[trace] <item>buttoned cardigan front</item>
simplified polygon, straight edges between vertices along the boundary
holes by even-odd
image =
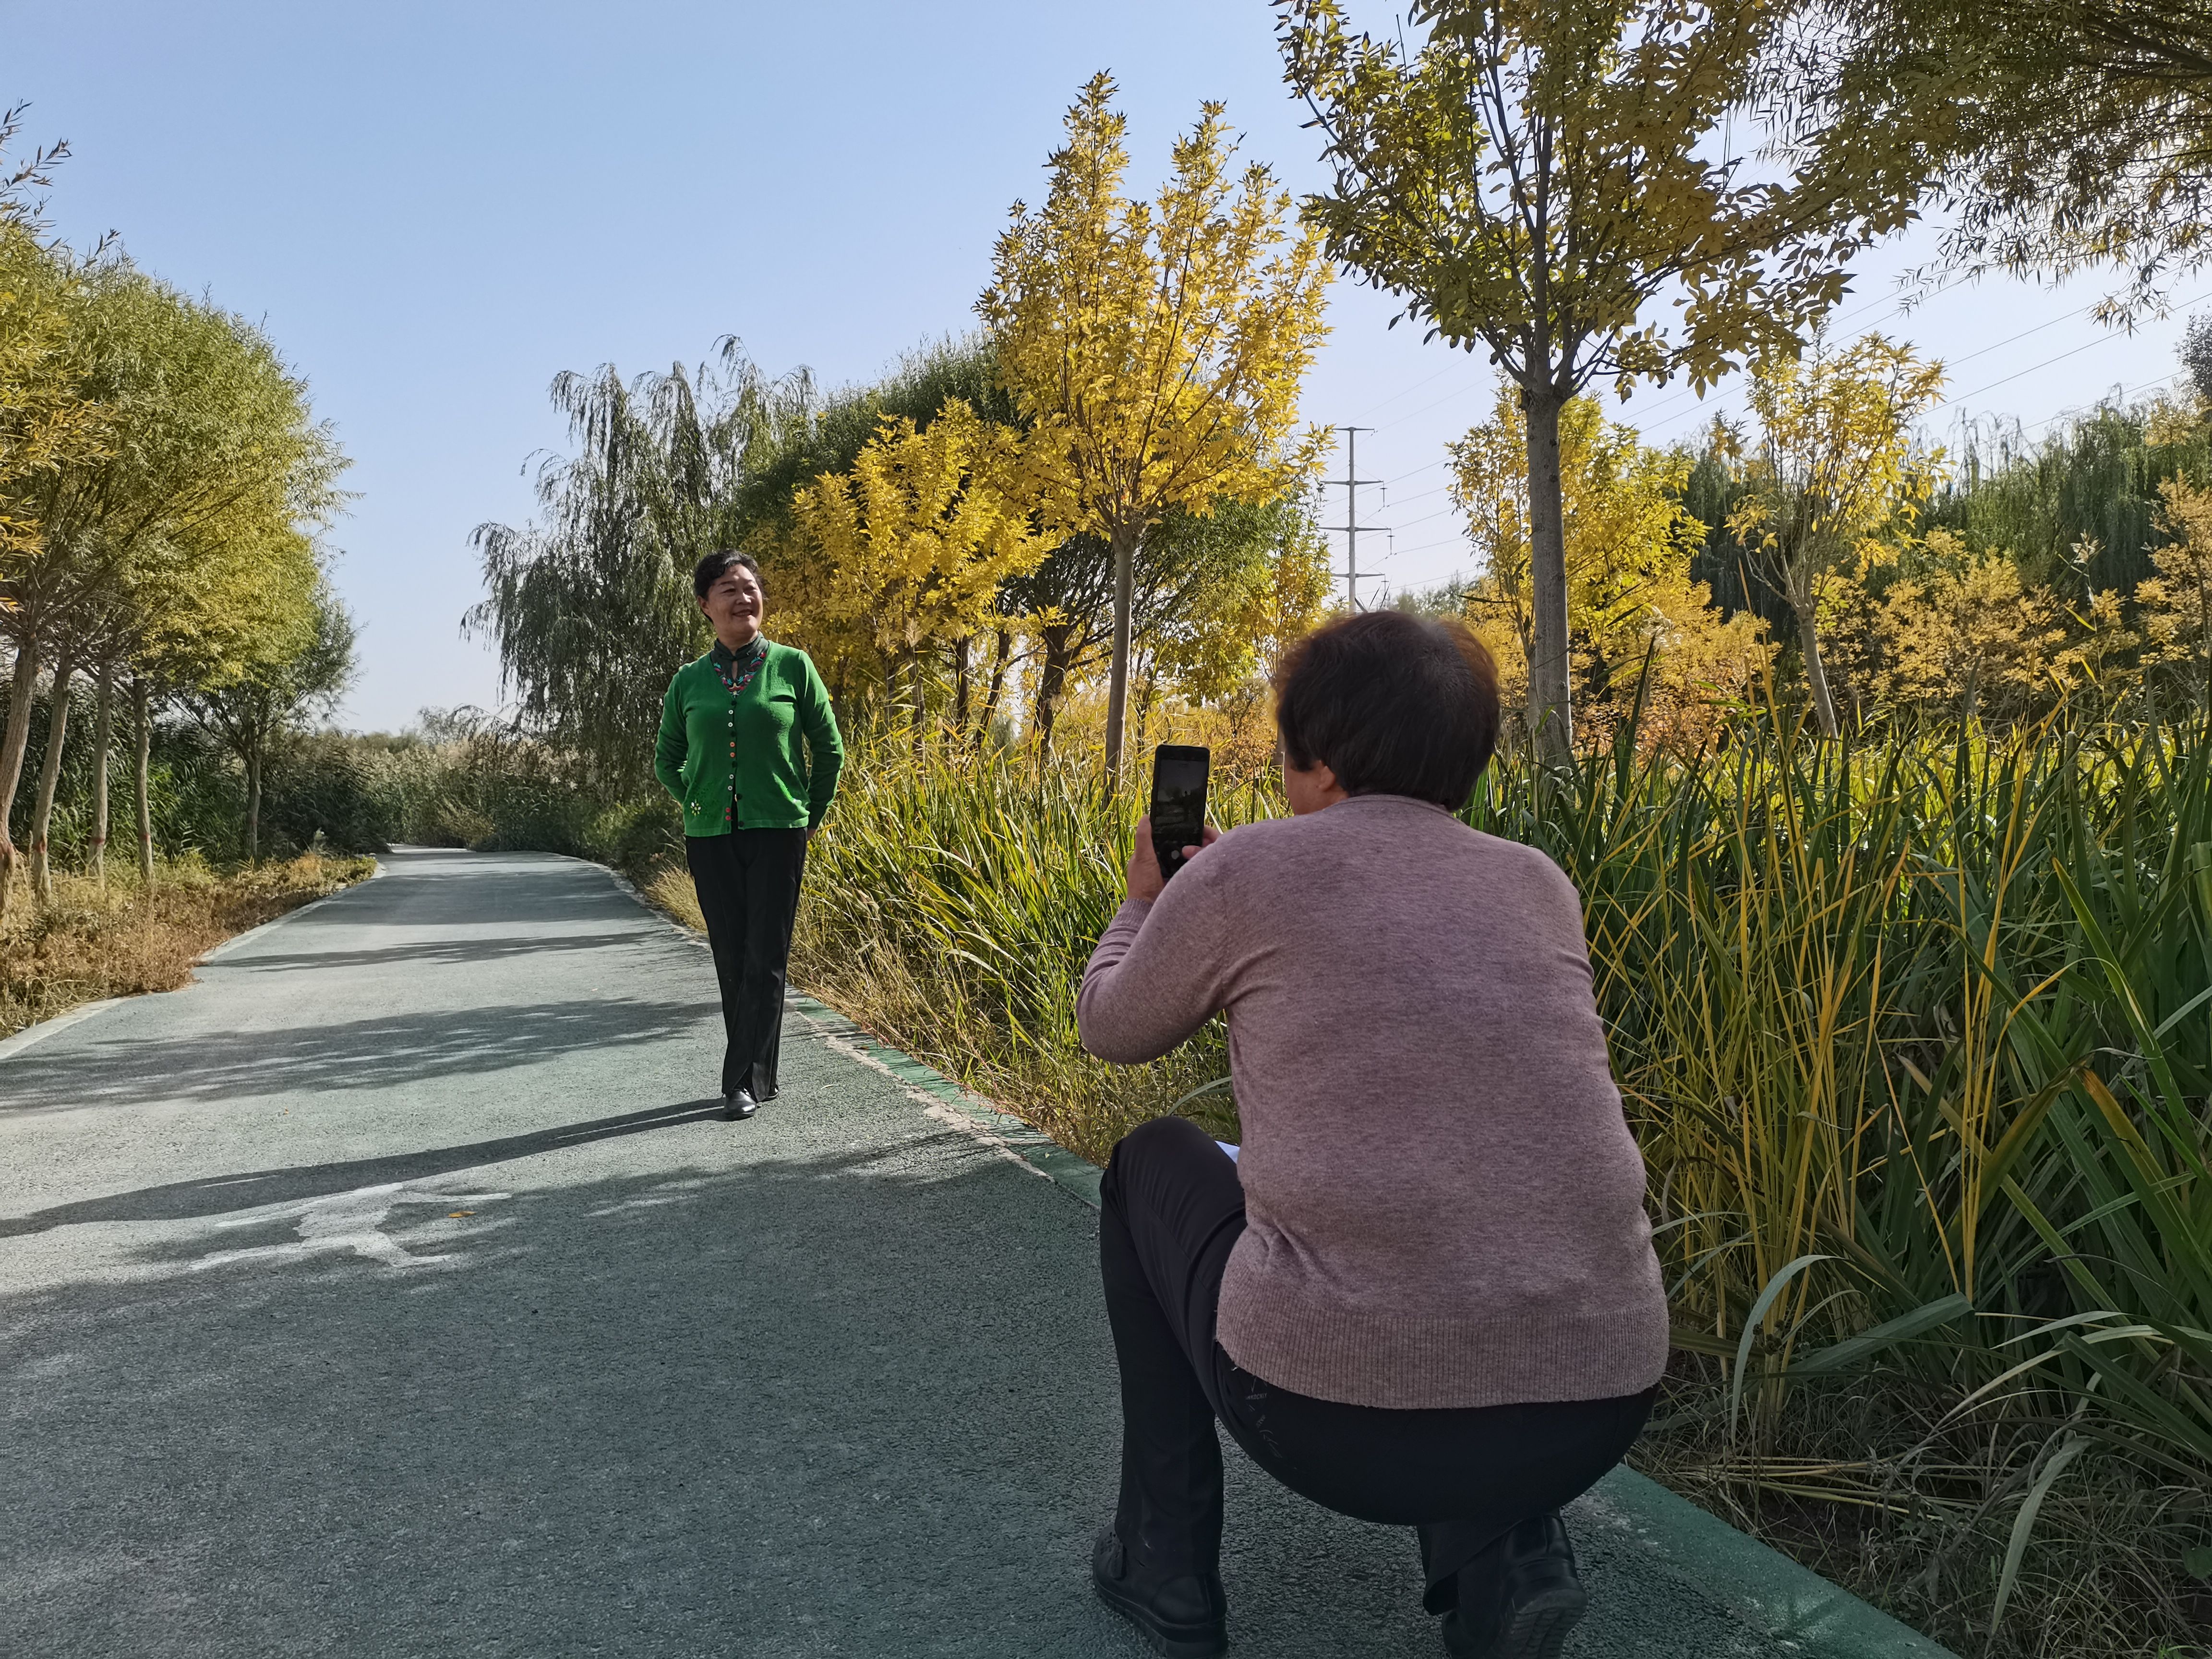
[[[833,800],[843,761],[842,744],[825,686],[807,653],[797,648],[763,640],[763,660],[746,681],[744,660],[720,646],[678,671],[667,690],[655,753],[655,775],[682,806],[686,836],[719,836],[736,829],[811,829],[819,824]]]

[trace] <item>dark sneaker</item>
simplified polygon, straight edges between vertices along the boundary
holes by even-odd
[[[1555,1513],[1523,1521],[1487,1549],[1459,1574],[1457,1606],[1444,1616],[1442,1632],[1445,1649],[1455,1659],[1559,1659],[1566,1637],[1587,1610],[1588,1594],[1577,1575],[1572,1546],[1560,1517]]]
[[[749,1090],[741,1087],[726,1097],[723,1116],[728,1121],[739,1121],[750,1118],[757,1112],[758,1103]]]
[[[1154,1650],[1170,1659],[1212,1659],[1226,1651],[1224,1593],[1217,1575],[1190,1575],[1157,1580],[1144,1576],[1110,1526],[1101,1530],[1094,1545],[1093,1586],[1100,1599],[1134,1623]]]

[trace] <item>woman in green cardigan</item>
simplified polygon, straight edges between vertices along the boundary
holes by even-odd
[[[831,805],[844,756],[824,684],[805,651],[769,641],[760,632],[766,601],[757,563],[744,553],[716,552],[700,561],[694,572],[695,593],[717,637],[709,653],[678,671],[666,693],[655,754],[655,774],[683,808],[688,864],[712,946],[727,1039],[720,1083],[726,1119],[743,1120],[776,1096],[779,1043],[787,962],[807,843]]]

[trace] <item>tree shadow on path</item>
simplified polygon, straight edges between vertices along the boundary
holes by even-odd
[[[164,1101],[226,1100],[278,1093],[360,1091],[529,1065],[566,1054],[652,1044],[679,1036],[720,1012],[714,1001],[664,1002],[595,997],[524,1006],[498,1005],[441,1012],[414,1011],[384,1018],[248,1031],[204,1031],[165,1038],[115,1026],[111,1038],[69,1042],[33,1051],[8,1062],[5,1111]]]
[[[363,1187],[413,1181],[703,1120],[720,1111],[720,1097],[697,1100],[472,1143],[366,1158],[270,1170],[173,1182],[54,1206],[19,1218],[0,1218],[0,1238],[21,1237],[88,1223],[170,1221],[211,1216],[349,1192]]]

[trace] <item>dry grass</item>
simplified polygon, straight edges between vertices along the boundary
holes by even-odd
[[[1946,1417],[1955,1401],[1926,1382],[1894,1370],[1865,1380],[1800,1389],[1788,1398],[1761,1440],[1728,1432],[1728,1383],[1717,1362],[1676,1352],[1651,1425],[1629,1460],[1635,1468],[1960,1653],[1978,1659],[2204,1659],[2212,1624],[2212,1588],[2181,1565],[2212,1528],[2212,1492],[2093,1443],[2047,1492],[2000,1628],[1989,1622],[2023,1498],[2051,1449],[2048,1438],[2013,1433],[2001,1422]]]
[[[373,859],[308,854],[290,861],[220,872],[195,859],[160,866],[150,891],[143,890],[135,867],[112,872],[106,888],[86,876],[58,875],[51,902],[40,905],[27,892],[18,893],[0,939],[0,1036],[95,1000],[173,989],[190,982],[197,960],[220,941],[368,876],[375,868]]]

